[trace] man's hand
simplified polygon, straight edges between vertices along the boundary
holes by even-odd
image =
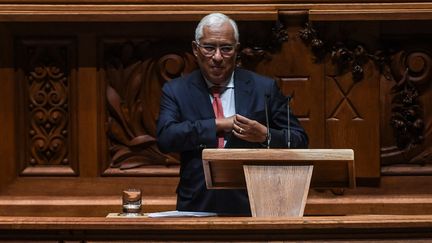
[[[217,133],[222,132],[230,132],[233,130],[234,116],[230,116],[232,117],[220,118],[219,118],[215,120],[216,124],[216,127]]]
[[[243,116],[237,114],[234,116],[233,123],[233,129],[232,131],[235,136],[246,141],[251,142],[259,142],[261,143],[266,141],[267,135],[267,129],[265,126],[254,120],[249,119]]]

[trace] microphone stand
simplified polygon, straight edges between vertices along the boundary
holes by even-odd
[[[266,122],[267,132],[266,141],[267,149],[271,148],[270,147],[270,144],[271,138],[269,122],[268,107],[268,102],[269,96],[268,93],[265,97],[265,114]]]
[[[290,101],[291,97],[289,95],[287,98],[287,124],[288,122],[287,127],[287,141],[288,149],[292,148],[291,147],[291,137],[290,120]]]

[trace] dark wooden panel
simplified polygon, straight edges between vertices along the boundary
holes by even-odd
[[[382,98],[384,102],[382,109],[382,119],[383,121],[381,133],[383,137],[381,152],[381,161],[383,173],[392,175],[399,174],[431,174],[431,145],[432,141],[430,125],[432,121],[430,109],[430,103],[432,96],[430,85],[432,74],[432,48],[429,41],[426,41],[415,38],[408,40],[406,37],[399,36],[391,41],[397,48],[392,60],[391,67],[391,73],[394,78],[390,80],[383,79],[381,83],[381,88]],[[430,33],[423,38],[430,41]]]
[[[146,134],[154,137],[155,116],[157,118],[158,96],[162,83],[182,72],[181,63],[185,60],[186,66],[194,62],[189,56],[195,21],[201,16],[195,15],[193,21],[178,21],[123,23],[74,23],[58,22],[42,23],[0,23],[0,76],[2,87],[0,91],[0,118],[2,139],[0,145],[1,164],[0,177],[2,201],[12,196],[17,200],[5,205],[25,208],[18,203],[28,194],[28,202],[38,197],[46,197],[38,203],[39,208],[62,188],[62,197],[74,197],[66,203],[91,205],[92,196],[107,197],[106,207],[98,213],[115,208],[112,198],[124,187],[146,187],[146,197],[170,197],[171,208],[174,207],[177,166],[151,165],[144,163],[142,167],[132,169],[111,167],[109,119],[117,117],[108,109],[107,84],[112,84],[119,95],[123,84],[130,83],[132,76],[146,87],[139,96],[148,112],[135,112]],[[303,41],[301,31],[306,20],[304,15],[286,12],[280,18],[281,26],[272,21],[240,21],[242,52],[240,65],[277,79],[284,93],[293,96],[292,107],[309,134],[312,148],[353,148],[355,152],[356,174],[363,178],[379,178],[381,165],[387,166],[411,165],[415,165],[415,174],[430,175],[430,161],[428,155],[430,144],[429,125],[422,133],[425,142],[408,150],[400,149],[394,154],[384,149],[396,147],[396,138],[390,125],[393,93],[392,88],[400,79],[386,79],[390,65],[378,65],[374,60],[397,60],[393,54],[375,55],[375,50],[388,50],[391,42],[399,42],[397,53],[407,53],[408,65],[400,65],[399,70],[410,69],[411,77],[429,75],[430,42],[409,42],[430,36],[430,21],[407,22],[315,22],[319,36],[325,43],[323,60],[316,60],[314,46]],[[53,172],[34,178],[38,181],[17,179],[19,162],[24,149],[22,141],[29,133],[17,127],[22,122],[30,123],[28,118],[19,119],[14,115],[28,111],[21,89],[16,89],[17,81],[23,81],[24,73],[14,69],[14,62],[20,60],[27,62],[32,60],[14,52],[14,39],[53,43],[57,40],[67,40],[66,49],[71,53],[68,70],[72,73],[69,98],[77,100],[69,108],[77,137],[70,142],[75,146],[72,161],[80,164],[74,167],[76,175],[74,184],[58,177],[48,178]],[[344,193],[349,194],[345,201],[348,205],[337,211],[332,211],[340,198],[332,198],[333,202],[319,201],[308,211],[314,213],[325,212],[338,213],[356,211],[366,213],[408,212],[411,205],[418,214],[431,208],[429,199],[424,202],[419,200],[431,194],[429,184],[423,182],[429,177],[418,181],[414,178],[409,187],[425,189],[422,193],[411,195],[408,189],[400,192],[403,202],[399,205],[378,196],[389,186],[384,183],[378,189],[361,196],[362,188]],[[368,60],[360,65],[364,77],[353,80],[352,61],[343,72],[337,72],[332,57],[333,50],[346,50],[334,43],[345,42],[349,54],[355,53],[355,48],[348,48],[350,42],[361,42],[367,51]],[[426,85],[419,88],[420,94],[417,100],[422,107],[422,118],[427,126],[430,122],[430,87]],[[406,184],[406,178],[400,177],[392,183],[393,189]],[[374,196],[383,203],[372,201],[356,204],[352,202]],[[122,101],[131,101],[133,105],[139,103],[137,99],[120,95]],[[78,207],[67,213],[89,212],[87,207]],[[122,65],[108,69],[109,59]],[[412,196],[415,201],[403,201],[406,195]],[[120,85],[114,85],[115,77],[120,77]],[[130,143],[140,133],[128,138]],[[317,199],[330,196],[318,194]],[[403,167],[412,172],[414,167]],[[121,76],[132,72],[137,75]],[[393,190],[391,194],[399,194],[398,190]],[[115,55],[110,57],[110,49]]]
[[[324,106],[322,105],[324,101],[324,86],[323,67],[321,64],[314,62],[314,57],[308,48],[299,37],[299,30],[301,30],[301,26],[296,18],[289,18],[287,19],[282,19],[283,26],[283,30],[287,32],[287,40],[282,43],[279,49],[273,53],[271,53],[267,59],[259,63],[254,69],[260,73],[275,78],[284,94],[291,96],[290,106],[293,112],[299,119],[306,130],[310,139],[310,148],[325,148],[324,131]],[[269,34],[267,39],[271,38]],[[249,29],[253,30],[253,27]]]
[[[15,107],[13,94],[16,92],[14,78],[14,73],[12,61],[13,53],[13,41],[11,37],[9,29],[5,25],[0,23],[0,80],[1,84],[0,93],[0,132],[1,136],[0,141],[0,163],[3,167],[0,171],[0,190],[12,181],[13,181],[17,174],[15,149],[16,143],[15,132],[15,120],[16,120],[14,107]]]
[[[156,122],[159,112],[159,106],[162,85],[173,78],[186,74],[197,68],[196,64],[190,49],[191,41],[179,39],[174,40],[154,38],[150,36],[147,38],[137,39],[103,39],[101,43],[102,81],[103,93],[106,97],[102,106],[106,108],[106,135],[108,156],[103,159],[109,162],[106,166],[110,170],[103,173],[107,175],[116,175],[115,168],[124,169],[140,167],[145,167],[155,171],[159,170],[161,175],[166,174],[176,175],[178,171],[170,169],[178,167],[179,163],[178,156],[162,154],[156,146]],[[143,170],[143,174],[150,173]]]
[[[77,114],[76,100],[74,96],[77,92],[76,79],[76,46],[73,39],[41,39],[19,38],[16,42],[15,48],[17,75],[17,91],[15,103],[19,104],[17,117],[18,121],[17,136],[20,146],[19,159],[21,175],[74,175],[78,174],[77,147],[78,143],[76,134],[77,130],[76,122]]]
[[[380,173],[379,158],[379,146],[380,142],[379,131],[379,73],[373,69],[372,65],[370,62],[366,68],[367,77],[358,83],[352,80],[351,74],[341,77],[327,76],[326,83],[326,145],[331,148],[352,148],[355,152],[355,161],[356,175],[359,177],[379,177]]]

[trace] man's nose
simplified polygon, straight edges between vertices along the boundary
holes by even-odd
[[[223,59],[222,52],[221,54],[220,48],[216,48],[215,52],[213,56],[213,60],[222,61]]]

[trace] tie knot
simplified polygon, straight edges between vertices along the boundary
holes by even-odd
[[[224,87],[220,86],[215,86],[211,87],[211,92],[214,98],[215,97],[220,97],[220,94],[224,91]]]

